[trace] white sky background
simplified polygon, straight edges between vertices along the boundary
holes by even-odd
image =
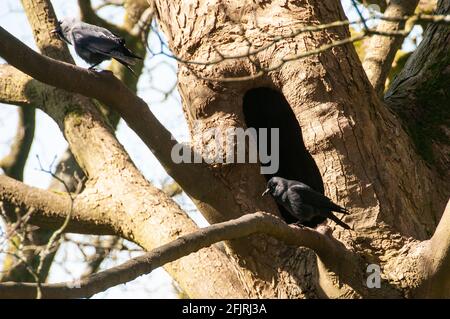
[[[138,83],[138,95],[146,101],[157,118],[180,141],[189,141],[189,133],[182,110],[180,98],[176,90],[164,101],[161,92],[167,92],[176,82],[176,64],[174,60],[162,55],[151,58],[150,53],[145,61],[146,70]],[[24,179],[27,184],[46,189],[51,178],[48,173],[40,172],[37,154],[44,168],[49,168],[55,158],[59,158],[68,146],[55,122],[43,112],[36,110],[36,128],[34,140],[24,173]],[[112,288],[95,296],[95,298],[178,298],[171,279],[163,269],[158,269],[127,284]],[[158,187],[169,178],[157,160],[139,138],[122,120],[116,132],[117,137],[127,150],[136,165],[148,180]],[[0,25],[29,46],[36,49],[28,23],[19,0],[0,0]],[[56,282],[71,280],[78,277],[84,270],[83,255],[74,244],[68,244],[58,251],[56,260],[66,262],[53,264],[49,281]],[[0,104],[0,159],[8,153],[10,144],[15,136],[17,118],[16,107],[8,105]],[[77,0],[54,0],[52,3],[59,18],[78,14]],[[208,224],[197,211],[191,201],[184,194],[175,198],[185,211],[202,227]],[[100,15],[110,21],[121,24],[124,11],[117,8],[100,10]],[[102,265],[103,269],[112,267],[130,258],[130,254],[121,252],[104,261]],[[358,17],[349,0],[342,0],[344,8],[349,20],[356,20]],[[159,40],[155,36],[150,38],[150,47],[159,52]],[[409,51],[415,47],[411,39],[405,41],[403,49]],[[89,66],[78,58],[70,48],[78,66],[85,67]],[[420,38],[421,28],[416,26],[411,35]],[[84,250],[89,255],[94,251]],[[100,2],[93,0],[94,6]],[[368,12],[361,6],[366,16]],[[99,67],[105,67],[108,61]],[[0,57],[0,64],[4,62]]]

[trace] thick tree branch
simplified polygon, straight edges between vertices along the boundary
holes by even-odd
[[[56,17],[52,6],[47,5],[46,1],[40,0],[21,0],[24,10],[31,25],[36,44],[40,51],[43,55],[62,60],[73,64],[74,61],[67,47],[64,42],[59,40],[56,36],[52,36],[49,31],[55,28],[57,24]],[[0,39],[4,40],[0,35]]]
[[[148,253],[130,260],[121,265],[99,273],[94,274],[75,282],[43,285],[42,287],[43,297],[52,298],[74,298],[89,297],[116,285],[130,281],[159,267],[223,240],[230,240],[247,236],[258,233],[268,234],[284,242],[288,245],[309,247],[314,250],[325,265],[341,276],[342,280],[358,286],[362,285],[359,274],[361,270],[358,265],[358,258],[340,242],[333,238],[308,228],[301,228],[289,226],[280,219],[270,214],[259,212],[253,214],[245,215],[237,219],[213,225],[183,236]],[[35,284],[3,283],[0,287],[0,298],[33,298],[36,294],[36,288]]]
[[[29,82],[30,78],[25,74],[17,71],[17,69],[9,65],[5,64],[0,64],[0,103],[11,104],[21,106],[29,106],[31,103],[30,98],[26,91],[26,84]]]
[[[61,226],[70,210],[71,204],[70,196],[64,193],[57,193],[28,186],[11,178],[4,176],[0,176],[0,199],[9,218],[15,220],[17,217],[33,209],[29,222],[44,228],[55,229]],[[66,231],[73,232],[102,235],[121,234],[117,227],[116,229],[111,221],[102,211],[97,210],[84,202],[82,194],[75,198],[73,208],[71,221]]]
[[[366,51],[367,52],[363,62],[363,66],[369,79],[378,95],[381,96],[384,90],[385,83],[396,53],[401,46],[405,37],[395,36],[388,37],[388,36],[374,34],[370,39]],[[385,18],[403,18],[401,17],[412,15],[419,1],[420,0],[391,0],[384,14]],[[405,26],[405,21],[393,21],[381,20],[377,28],[376,32],[396,32],[402,30]]]
[[[57,61],[33,51],[2,28],[0,28],[0,55],[12,65],[36,79],[50,85],[58,87],[68,91],[82,94],[96,99],[116,110],[133,130],[137,133],[158,159],[166,170],[191,196],[200,201],[206,201],[214,207],[220,207],[231,200],[229,193],[208,168],[204,165],[185,163],[175,164],[171,157],[172,148],[178,143],[170,133],[156,118],[151,112],[147,104],[130,90],[110,72],[95,72],[77,67],[67,63]],[[198,180],[206,181],[198,184]],[[214,196],[219,193],[224,196]]]
[[[423,280],[420,285],[415,291],[413,296],[421,298],[450,298],[450,201],[449,201],[433,236],[427,243],[422,256],[422,272]]]

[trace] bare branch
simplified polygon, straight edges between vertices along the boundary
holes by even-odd
[[[344,20],[323,24],[308,26],[302,26],[291,29],[291,26],[280,26],[279,29],[287,29],[279,35],[267,35],[270,39],[269,43],[262,46],[253,47],[252,42],[246,37],[243,31],[241,35],[248,46],[245,52],[228,55],[221,53],[219,49],[215,47],[215,53],[219,56],[206,61],[202,61],[178,56],[174,54],[167,53],[164,48],[169,49],[157,31],[154,33],[160,37],[160,44],[161,48],[159,52],[155,52],[149,48],[150,52],[154,55],[164,55],[174,59],[180,63],[185,65],[196,77],[207,81],[226,82],[237,82],[253,80],[282,67],[285,63],[321,53],[338,46],[356,42],[374,36],[378,36],[382,38],[402,39],[409,34],[415,24],[422,22],[444,23],[446,24],[450,23],[450,15],[432,15],[422,14],[412,15],[386,16],[378,17],[372,16],[366,19],[358,10],[360,16],[360,20],[352,21]],[[325,44],[318,48],[295,55],[287,55],[281,58],[274,66],[268,67],[263,67],[255,64],[253,60],[259,53],[262,53],[281,41],[288,40],[306,32],[315,32],[331,28],[347,26],[361,23],[364,25],[364,32],[360,35],[335,41]],[[240,59],[249,59],[256,68],[256,73],[237,77],[216,78],[204,77],[197,74],[192,66],[208,66],[222,63],[228,60],[237,60]],[[403,25],[408,21],[408,27],[404,30],[388,30],[378,29],[376,30],[368,28],[366,22],[378,18],[387,23]]]
[[[423,281],[421,284],[415,291],[415,297],[424,298],[450,298],[450,199],[432,238],[428,241],[423,253],[422,268]]]
[[[57,193],[28,186],[11,178],[4,176],[0,176],[0,200],[3,204],[8,217],[14,221],[17,217],[15,211],[23,214],[33,208],[34,210],[30,218],[30,223],[46,228],[55,229],[60,227],[69,213],[71,208],[71,200],[69,195],[64,193]],[[74,205],[71,220],[67,227],[67,231],[74,232],[103,235],[120,234],[118,230],[103,212],[96,210],[81,199],[81,195],[74,200]]]
[[[135,94],[137,90],[137,83],[139,78],[142,73],[144,65],[144,60],[146,56],[147,52],[145,44],[146,44],[148,35],[150,30],[149,25],[152,21],[140,21],[143,19],[151,19],[151,17],[145,14],[148,6],[146,2],[141,3],[140,1],[136,3],[128,3],[125,7],[124,21],[120,28],[120,35],[126,39],[127,46],[137,55],[143,58],[143,60],[139,60],[133,67],[134,72],[138,75],[137,77],[132,75],[122,64],[114,60],[112,60],[108,69],[112,70],[116,76],[124,82]],[[141,19],[138,18],[142,15]]]
[[[2,159],[0,159],[0,166],[7,175],[18,180],[23,180],[23,172],[34,137],[35,121],[35,109],[31,107],[26,107],[18,109],[19,117],[19,121],[15,137],[10,149],[10,153]]]
[[[362,286],[359,275],[360,271],[357,257],[340,242],[333,238],[308,228],[300,228],[288,225],[278,218],[269,214],[260,212],[252,214],[245,215],[237,219],[213,225],[180,237],[175,240],[141,256],[132,259],[118,266],[99,273],[94,274],[80,280],[68,283],[42,285],[43,298],[74,298],[89,297],[97,293],[119,284],[125,283],[150,272],[156,268],[221,241],[235,239],[259,233],[265,233],[285,242],[287,245],[308,247],[314,250],[326,267],[342,276],[343,281],[349,281],[353,285]],[[11,283],[0,284],[0,298],[34,298],[35,284]]]
[[[419,0],[402,0],[398,1],[391,1],[388,6],[384,14],[385,19],[381,21],[376,30],[380,34],[372,36],[367,47],[367,53],[364,60],[363,65],[369,79],[378,95],[383,93],[386,80],[396,53],[401,46],[403,42],[404,37],[398,36],[386,36],[381,34],[401,31],[405,26],[405,21],[391,21],[396,18],[401,18],[413,14]]]
[[[102,3],[93,8],[96,12],[97,11],[105,7],[110,6],[123,6],[124,4],[124,0],[104,0]]]
[[[356,42],[364,39],[364,35],[351,36],[352,37],[341,40],[335,41],[331,43],[323,45],[317,49],[311,50],[294,55],[284,57],[272,66],[267,68],[261,68],[257,73],[245,76],[233,77],[219,78],[215,78],[205,77],[197,74],[193,69],[189,67],[189,70],[194,73],[197,78],[209,81],[226,82],[236,82],[252,80],[260,77],[270,72],[278,69],[288,62],[296,60],[321,53],[326,51],[332,48]]]
[[[79,188],[74,192],[76,193],[71,193],[69,186],[61,179],[51,171],[52,167],[47,170],[43,168],[39,158],[38,158],[41,169],[43,171],[50,174],[53,178],[58,180],[62,183],[65,188],[65,190],[70,199],[70,209],[66,216],[62,225],[51,234],[45,247],[39,254],[39,261],[38,265],[36,269],[37,277],[37,299],[41,299],[42,295],[40,278],[45,265],[48,261],[47,258],[53,254],[57,250],[54,248],[54,244],[57,248],[59,245],[57,243],[61,236],[66,230],[68,225],[71,220],[72,214],[73,213],[75,196],[81,191],[81,184],[79,184]]]
[[[0,166],[6,175],[18,180],[23,180],[23,175],[25,166],[34,137],[35,121],[35,108],[26,106],[18,109],[19,120],[15,138],[10,148],[9,154],[0,160]],[[17,263],[12,262],[17,259],[14,256],[15,253],[19,254],[15,241],[21,241],[20,236],[16,235],[9,239],[8,252],[13,254],[8,254],[3,261],[3,265],[7,266],[8,271],[4,276],[0,276],[0,281],[8,280],[8,278],[30,278],[30,274],[34,278],[39,278],[29,270],[34,268],[28,265],[33,258],[33,253],[24,254],[23,258],[19,259]],[[25,241],[34,239],[38,236],[28,236],[25,234]],[[34,211],[30,208],[29,213]],[[26,261],[25,265],[22,260]],[[28,229],[25,225],[24,229]]]
[[[108,256],[111,252],[116,246],[121,239],[116,236],[112,236],[105,239],[101,238],[96,238],[94,243],[95,249],[95,253],[93,257],[88,260],[87,266],[83,273],[82,278],[87,277],[93,274],[98,272],[101,264]]]
[[[78,0],[78,5],[80,9],[81,20],[91,24],[97,25],[108,29],[117,34],[122,36],[126,36],[127,32],[120,27],[107,21],[103,19],[95,12],[93,8],[90,0]]]
[[[359,23],[360,21],[351,22],[347,20],[342,21],[335,21],[330,23],[310,26],[303,26],[296,28],[292,29],[289,34],[285,35],[272,35],[271,38],[272,38],[270,43],[266,45],[256,48],[252,49],[250,46],[245,53],[242,53],[230,55],[226,55],[222,54],[219,50],[216,50],[219,56],[218,58],[206,61],[200,61],[189,59],[184,59],[178,56],[166,54],[162,48],[160,52],[152,53],[155,55],[159,54],[163,54],[175,59],[177,61],[184,64],[201,65],[211,65],[220,63],[227,60],[232,60],[244,58],[255,55],[264,51],[270,48],[281,41],[291,38],[294,38],[299,35],[306,32],[310,32],[319,31],[331,28],[346,26]],[[166,47],[161,37],[160,40],[162,47]],[[159,36],[161,35],[155,30],[153,31]]]

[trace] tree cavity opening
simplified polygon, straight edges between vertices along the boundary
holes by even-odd
[[[247,128],[255,128],[258,133],[260,128],[268,128],[268,153],[272,155],[271,137],[270,128],[279,128],[279,170],[274,174],[269,174],[265,175],[266,181],[274,176],[278,176],[288,179],[300,181],[308,185],[317,191],[323,194],[324,190],[322,178],[319,170],[313,158],[306,148],[303,141],[301,128],[289,104],[283,95],[279,91],[264,87],[249,89],[243,97],[243,111]],[[283,207],[279,206],[279,209],[285,221],[291,223],[297,221]]]

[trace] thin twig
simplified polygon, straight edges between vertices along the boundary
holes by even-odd
[[[59,238],[66,228],[70,221],[73,209],[73,205],[75,198],[76,194],[78,194],[81,189],[77,189],[74,196],[70,191],[69,187],[64,180],[52,172],[52,168],[55,158],[47,171],[43,168],[40,160],[37,154],[37,158],[40,168],[40,170],[51,175],[55,179],[62,183],[65,188],[68,195],[70,199],[70,208],[68,213],[61,227],[56,230],[49,239],[47,244],[44,250],[40,254],[40,258],[38,266],[36,271],[38,278],[37,287],[41,287],[40,279],[40,275],[46,258],[50,253],[51,249],[53,245]],[[38,289],[36,298],[41,300],[42,296],[41,289]],[[80,186],[80,183],[77,185]]]

